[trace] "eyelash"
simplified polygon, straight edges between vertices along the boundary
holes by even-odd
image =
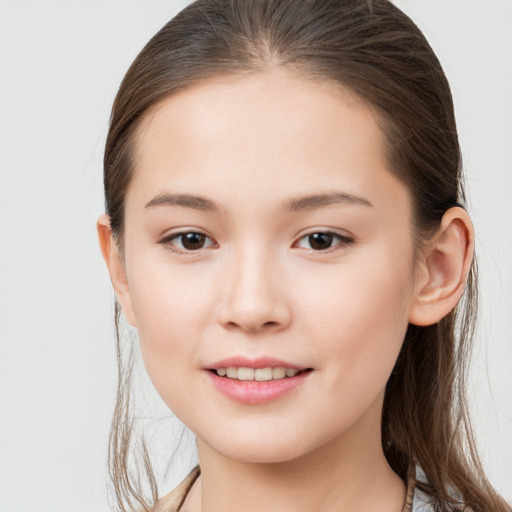
[[[354,239],[348,236],[342,235],[338,233],[327,230],[319,230],[312,232],[308,233],[299,238],[297,242],[294,243],[294,247],[303,240],[311,237],[315,235],[322,235],[326,236],[331,237],[331,242],[337,240],[338,243],[326,249],[315,250],[311,248],[308,250],[312,252],[324,254],[333,252],[340,249],[341,247],[345,247],[354,243]],[[311,240],[308,241],[311,243]]]
[[[203,249],[208,249],[215,248],[217,244],[211,237],[200,231],[188,230],[190,231],[182,231],[165,237],[158,241],[159,243],[169,248],[174,252],[181,254],[187,254],[191,255],[196,253]],[[312,248],[307,249],[312,252],[323,254],[330,253],[340,249],[340,246],[347,246],[353,244],[355,240],[353,238],[346,236],[327,230],[323,231],[320,230],[308,233],[299,238],[293,245],[295,248],[302,240],[307,239],[315,235],[322,235],[330,237],[332,241],[336,240],[339,242],[333,246],[323,249],[316,250]],[[183,237],[187,235],[198,235],[211,242],[211,246],[207,247],[202,246],[195,250],[193,249],[185,249],[183,246]],[[181,239],[182,248],[176,248],[174,240]]]
[[[188,250],[183,247],[183,238],[187,235],[198,235],[210,241],[215,248],[216,244],[213,239],[204,233],[200,231],[192,230],[187,231],[182,231],[165,237],[160,240],[159,243],[167,247],[174,252],[181,254],[194,254],[205,247],[201,247],[195,250]],[[182,240],[181,244],[183,248],[176,248],[174,245],[177,238]],[[207,246],[206,249],[212,248]]]

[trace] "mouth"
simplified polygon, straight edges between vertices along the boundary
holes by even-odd
[[[229,366],[227,367],[222,367],[208,370],[217,376],[238,381],[250,381],[263,382],[274,381],[292,378],[304,373],[312,371],[312,368],[299,369],[295,368],[280,367],[270,367],[258,368]]]
[[[271,357],[248,358],[241,356],[235,356],[217,361],[205,368],[207,374],[211,383],[219,392],[235,402],[251,405],[257,405],[271,402],[288,396],[292,391],[302,387],[308,380],[314,369]]]

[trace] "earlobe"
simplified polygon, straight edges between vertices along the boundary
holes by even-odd
[[[97,222],[97,229],[100,247],[101,251],[109,272],[112,284],[118,300],[121,305],[125,318],[130,325],[135,326],[135,322],[129,286],[124,263],[114,239],[110,225],[110,220],[108,215],[105,214],[100,216]]]
[[[448,210],[444,215],[438,232],[421,258],[413,303],[410,311],[409,322],[419,326],[425,326],[435,324],[448,314],[455,308],[463,293],[473,257],[474,247],[474,230],[469,216],[465,210],[459,207],[455,207]]]

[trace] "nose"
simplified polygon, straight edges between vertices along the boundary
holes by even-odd
[[[262,254],[262,251],[248,249],[244,254],[235,257],[228,263],[229,269],[222,280],[221,285],[224,289],[218,311],[219,322],[227,329],[255,333],[272,332],[284,329],[291,323],[291,309],[286,293],[286,284],[276,264],[271,259],[270,254]]]

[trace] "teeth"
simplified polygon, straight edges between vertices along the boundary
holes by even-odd
[[[273,379],[273,373],[272,368],[264,368],[262,369],[256,369],[254,373],[254,379],[257,381],[268,381]]]
[[[251,368],[247,368],[243,367],[242,368],[238,368],[237,375],[238,380],[249,381],[251,381],[255,379],[255,370]],[[256,370],[256,372],[258,371],[260,370]]]
[[[300,370],[281,367],[269,368],[271,367],[255,369],[244,367],[228,367],[226,368],[220,368],[216,369],[216,372],[219,376],[242,381],[262,381],[279,380],[288,377],[292,377],[298,374]]]
[[[273,368],[272,374],[272,378],[275,379],[281,379],[285,377],[286,375],[286,369],[281,367],[275,367],[277,368]]]
[[[237,379],[238,377],[238,369],[234,367],[228,367],[226,370],[226,375],[228,378]]]

